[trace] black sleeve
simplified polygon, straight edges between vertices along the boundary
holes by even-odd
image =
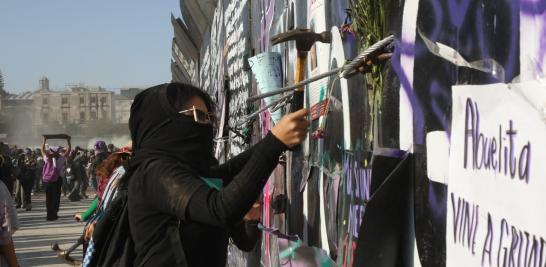
[[[251,251],[255,246],[259,236],[260,232],[257,226],[257,222],[241,221],[234,226],[230,228],[229,233],[236,246],[241,250],[247,252]]]
[[[182,220],[185,220],[185,216],[189,201],[192,195],[201,188],[208,188],[198,177],[196,177],[189,171],[179,167],[176,163],[171,163],[165,164],[164,162],[156,161],[142,168],[147,172],[142,176],[136,176],[141,179],[131,178],[130,183],[137,187],[138,191],[142,192],[142,198],[146,199],[148,203],[161,212],[175,216]],[[156,177],[156,179],[147,179],[144,177]]]
[[[230,226],[240,221],[258,197],[262,189],[269,177],[271,173],[277,165],[280,154],[287,148],[284,144],[270,133],[254,148],[254,152],[242,169],[234,178],[231,183],[219,191],[203,186],[197,189],[191,198],[187,209],[187,213],[185,217],[189,220],[217,226]]]
[[[241,171],[244,166],[253,154],[255,145],[253,147],[240,154],[224,163],[220,165],[211,167],[210,174],[210,178],[218,178],[222,179],[225,185],[229,184],[233,179],[234,176]]]

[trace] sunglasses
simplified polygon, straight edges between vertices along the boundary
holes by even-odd
[[[214,124],[216,120],[216,118],[214,114],[209,112],[206,112],[202,110],[198,109],[194,106],[193,105],[191,109],[189,109],[180,111],[177,113],[190,117],[188,116],[193,116],[194,121],[198,123],[205,124]]]

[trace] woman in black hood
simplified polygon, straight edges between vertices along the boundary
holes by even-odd
[[[133,145],[134,156],[128,173],[132,173],[129,183],[128,201],[130,230],[135,243],[135,266],[225,266],[228,240],[230,235],[243,250],[251,250],[255,244],[255,240],[245,240],[245,235],[249,230],[243,222],[243,217],[252,206],[277,163],[279,157],[284,150],[302,142],[307,135],[308,123],[306,119],[307,109],[287,115],[279,121],[267,136],[253,147],[222,165],[214,166],[215,160],[212,155],[213,134],[212,119],[213,104],[209,96],[200,89],[184,84],[172,83],[152,87],[137,95],[132,105],[129,123]],[[200,177],[222,178],[224,187],[219,190],[209,187]]]

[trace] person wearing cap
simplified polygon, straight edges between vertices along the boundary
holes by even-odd
[[[98,193],[99,190],[98,186],[99,182],[99,177],[97,177],[96,172],[97,168],[109,155],[106,143],[102,140],[98,140],[95,142],[94,149],[94,156],[92,162],[91,160],[90,172],[89,172],[91,181],[93,186]]]
[[[60,176],[66,161],[66,156],[71,152],[71,137],[66,138],[67,144],[67,149],[63,151],[61,147],[57,146],[53,146],[46,150],[46,143],[47,139],[44,135],[42,146],[42,156],[44,160],[44,163],[42,175],[42,179],[46,193],[46,209],[47,213],[46,220],[53,221],[58,219],[58,213],[60,205],[61,189],[62,178]]]

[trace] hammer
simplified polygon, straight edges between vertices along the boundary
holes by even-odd
[[[328,30],[321,33],[317,33],[313,32],[309,29],[295,29],[290,31],[276,35],[271,38],[272,46],[283,42],[292,41],[296,41],[297,55],[295,74],[295,79],[294,83],[296,84],[304,79],[305,67],[308,52],[314,44],[315,42],[330,43],[331,41],[331,34]],[[290,111],[293,112],[303,108],[304,87],[302,86],[295,90],[292,100]]]

